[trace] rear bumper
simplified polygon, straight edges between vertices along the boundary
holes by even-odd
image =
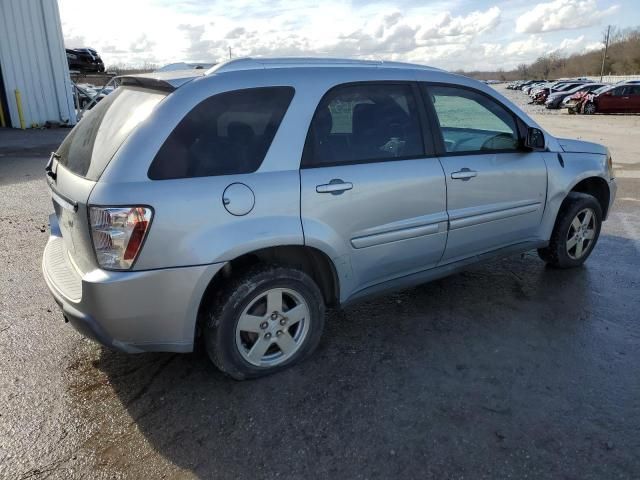
[[[79,273],[64,251],[61,237],[52,234],[46,246],[43,257],[43,274],[48,287],[63,312],[64,316],[78,332],[108,347],[130,353],[153,351],[192,352],[198,309],[204,292],[210,280],[224,264],[220,264],[133,272],[114,272],[97,269],[86,273]]]

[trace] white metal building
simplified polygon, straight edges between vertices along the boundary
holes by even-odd
[[[4,125],[19,128],[28,128],[42,126],[47,122],[54,122],[73,125],[76,121],[71,84],[63,39],[59,10],[56,0],[0,0],[0,127],[4,116]]]

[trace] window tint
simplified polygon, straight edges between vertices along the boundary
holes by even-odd
[[[416,101],[410,85],[388,84],[361,84],[341,86],[330,91],[321,101],[314,115],[307,138],[302,166],[326,166],[346,163],[418,157],[424,155],[424,146]]]
[[[59,163],[78,175],[94,180],[98,180],[108,163],[124,141],[137,125],[147,118],[157,104],[166,97],[166,93],[136,88],[120,87],[100,101],[92,110],[85,113],[82,119],[67,136],[56,153],[60,156]]]
[[[160,149],[149,170],[149,177],[153,180],[249,173],[258,169],[264,158],[294,94],[294,89],[290,87],[266,87],[233,91],[212,96],[193,108],[179,123]]]
[[[486,96],[466,89],[451,87],[429,87],[429,91],[442,132],[446,152],[462,152],[506,150],[513,150],[519,148],[519,137],[515,120],[512,114],[499,104]]]

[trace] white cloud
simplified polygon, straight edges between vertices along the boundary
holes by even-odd
[[[475,11],[465,16],[460,16],[454,17],[448,12],[444,12],[436,17],[436,19],[424,27],[421,33],[421,39],[427,39],[440,38],[449,36],[472,35],[476,35],[485,32],[494,28],[500,23],[501,11],[499,7],[494,6],[483,12]]]
[[[514,32],[516,21],[510,4],[487,6],[484,10],[462,11],[458,0],[440,0],[410,3],[405,0],[388,0],[373,2],[330,0],[314,3],[309,0],[287,0],[218,2],[211,0],[109,0],[109,8],[101,10],[100,21],[86,22],[86,0],[59,0],[66,44],[71,47],[91,46],[99,51],[107,65],[155,63],[159,65],[182,61],[216,62],[228,58],[230,47],[234,56],[325,56],[388,59],[428,64],[452,70],[512,68],[521,63],[535,60],[538,56],[561,48],[567,53],[597,48],[593,42],[600,39],[583,35],[563,40],[553,36]],[[532,12],[554,5],[560,13],[566,5],[602,14],[608,10],[598,11],[594,0],[556,0],[533,7]],[[538,14],[534,18],[542,17],[543,23],[535,26],[531,21],[521,28],[546,31],[558,23],[557,19]],[[523,26],[523,15],[516,20]]]
[[[617,11],[619,7],[615,5],[603,10],[600,10],[595,0],[554,0],[550,2],[538,4],[519,17],[516,22],[516,31],[520,33],[537,33],[558,30],[581,28],[597,24],[604,17],[612,14]]]

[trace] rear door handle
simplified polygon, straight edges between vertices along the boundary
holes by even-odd
[[[459,171],[453,172],[451,174],[451,178],[454,179],[459,179],[464,181],[468,181],[472,178],[477,176],[477,172],[469,169],[470,168],[463,168]]]
[[[327,184],[316,185],[316,193],[330,193],[336,195],[343,193],[345,191],[353,189],[353,184],[350,182],[345,182],[340,179],[333,179]]]

